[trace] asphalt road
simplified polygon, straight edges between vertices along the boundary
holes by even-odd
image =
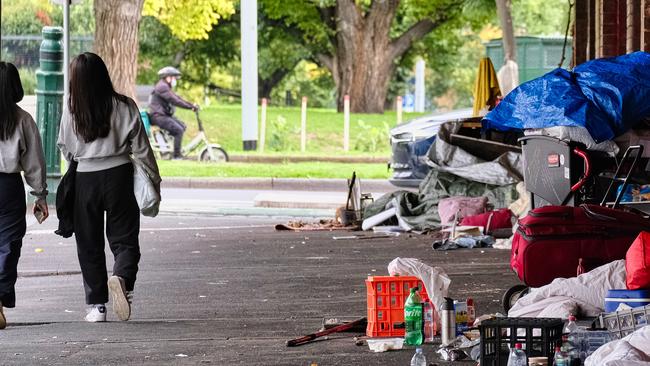
[[[323,318],[353,318],[366,316],[365,277],[386,274],[386,265],[395,257],[416,257],[447,270],[452,280],[451,295],[458,298],[473,296],[476,300],[478,314],[498,311],[500,294],[518,281],[507,267],[509,252],[496,250],[466,250],[435,252],[430,249],[430,237],[405,235],[395,238],[364,240],[332,240],[333,232],[274,232],[273,224],[287,220],[282,218],[208,216],[204,215],[166,215],[153,219],[143,219],[141,235],[142,261],[135,293],[132,321],[119,322],[111,312],[107,324],[84,323],[85,308],[82,284],[73,239],[63,239],[51,234],[55,220],[28,228],[19,269],[20,275],[17,285],[17,308],[5,310],[10,327],[0,332],[0,365],[311,365],[408,365],[414,349],[375,354],[365,346],[356,346],[351,338],[356,334],[343,334],[296,348],[285,348],[286,340],[318,330]],[[436,362],[434,346],[426,345],[424,349],[429,361]]]

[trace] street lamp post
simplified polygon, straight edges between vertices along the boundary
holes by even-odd
[[[70,9],[70,0],[68,0],[63,2],[63,73],[64,75],[63,80],[64,94],[64,98],[66,98],[68,94],[69,82],[69,53],[70,49],[69,44],[70,36],[69,31]]]
[[[258,95],[257,24],[257,0],[243,0],[240,5],[241,13],[241,62],[242,84],[242,128],[243,150],[257,150],[258,129],[257,115]]]

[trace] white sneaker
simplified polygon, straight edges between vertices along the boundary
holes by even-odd
[[[114,312],[120,320],[125,321],[129,320],[131,313],[131,308],[130,297],[133,295],[128,293],[125,288],[125,283],[123,278],[116,276],[111,276],[108,280],[108,285],[109,293],[111,296],[112,307]]]
[[[87,314],[84,319],[88,322],[106,322],[106,308],[104,304],[96,304],[91,307],[92,308],[87,309]]]
[[[3,306],[1,302],[0,303],[0,329],[5,329],[7,325],[6,319],[3,312]]]

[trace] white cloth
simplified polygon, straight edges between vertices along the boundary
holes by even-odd
[[[609,289],[619,289],[626,288],[625,282],[626,274],[624,260],[617,260],[576,277],[567,279],[559,278],[547,285],[536,289],[532,289],[530,293],[519,299],[508,312],[508,317],[554,317],[567,318],[572,314],[581,314],[588,317],[595,317],[604,311],[604,305],[606,294]]]
[[[519,75],[518,64],[512,60],[507,60],[505,64],[501,67],[497,73],[497,80],[498,80],[501,92],[504,97],[508,94],[519,85]]]
[[[585,360],[585,366],[639,366],[643,365],[648,366],[650,363],[650,326],[646,326],[621,339],[607,343],[599,348]]]
[[[421,279],[425,287],[428,297],[435,306],[436,312],[440,311],[445,301],[444,299],[448,294],[448,289],[451,281],[442,267],[432,267],[414,258],[403,258],[397,257],[388,264],[388,271],[391,276],[397,275],[406,276],[415,276]]]

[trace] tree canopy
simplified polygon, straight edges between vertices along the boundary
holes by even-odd
[[[143,15],[147,15],[155,17],[162,23],[169,27],[171,31],[179,40],[184,41],[194,39],[207,39],[212,28],[216,24],[222,19],[231,16],[235,11],[235,0],[146,0],[143,7]]]

